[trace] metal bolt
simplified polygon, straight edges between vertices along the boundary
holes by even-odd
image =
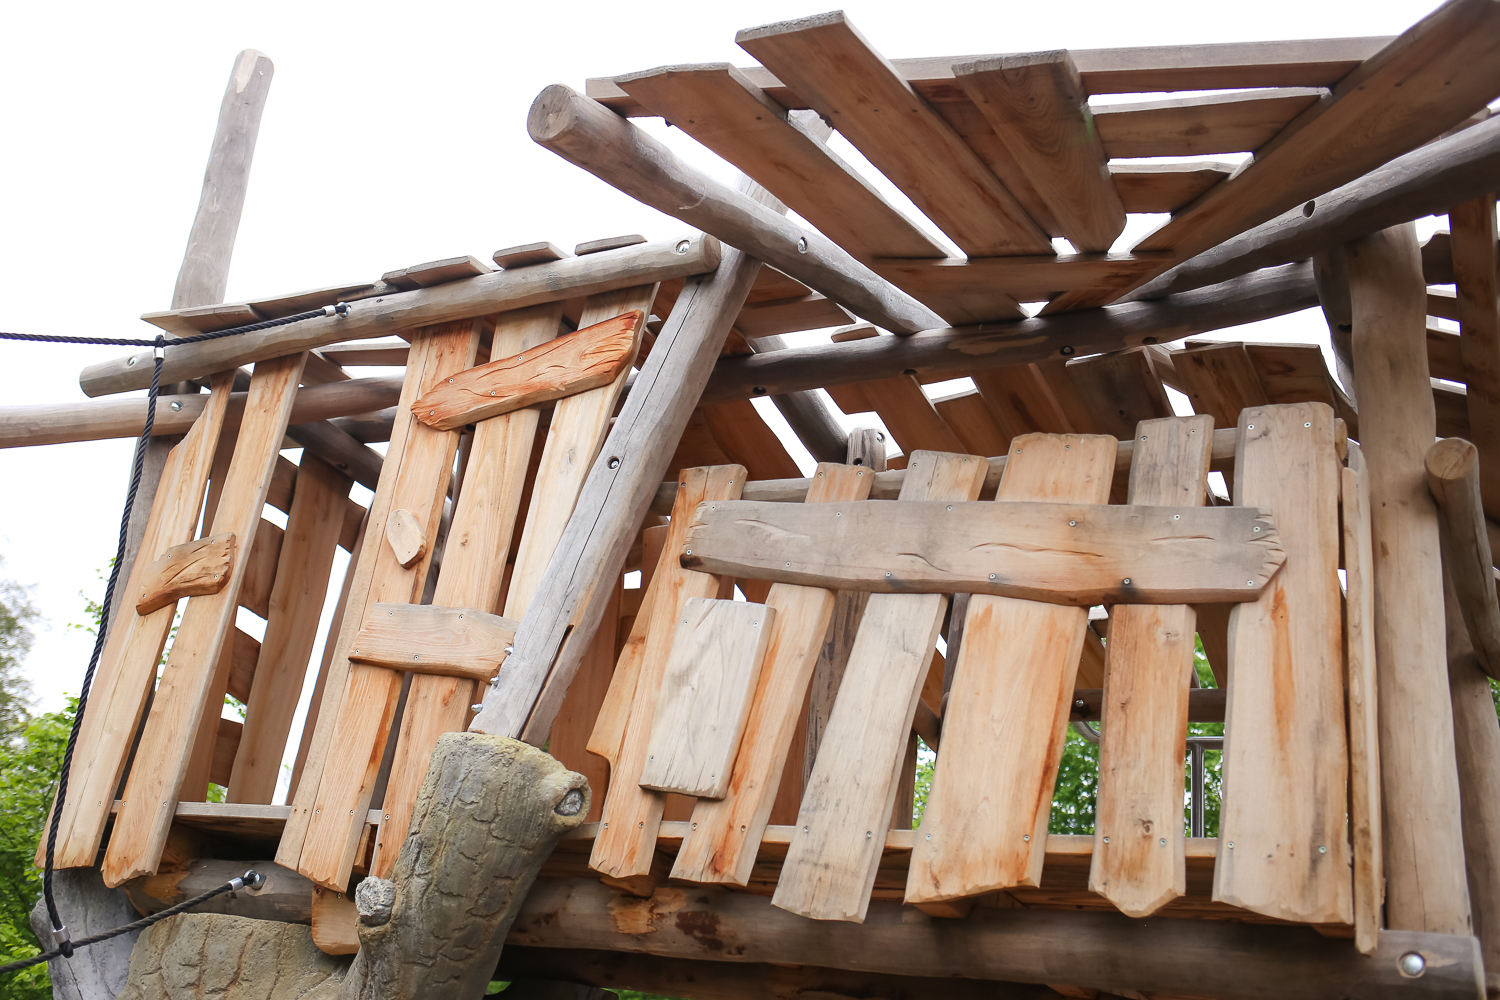
[[[952,511],[953,510],[953,506],[951,504],[946,506],[948,511]]]
[[[1031,838],[1029,834],[1025,835],[1023,835],[1023,841],[1029,842]]]
[[[1317,851],[1321,854],[1326,854],[1327,850],[1326,846],[1320,845]]]
[[[685,255],[690,248],[690,240],[684,239],[678,242],[674,248],[676,253],[680,255]]]
[[[855,473],[857,477],[862,477],[863,473],[863,470],[859,470]]]
[[[1255,585],[1253,580],[1247,580],[1246,583],[1247,586],[1252,587]]]
[[[926,840],[930,841],[932,838],[931,834],[928,834],[924,836]]]
[[[757,628],[759,624],[758,620],[752,622],[752,626]]]
[[[1181,516],[1180,514],[1174,514],[1174,520],[1180,520]]]
[[[1065,356],[1070,356],[1075,353],[1075,349],[1071,346],[1065,346],[1060,349],[1060,353]]]
[[[872,838],[872,832],[867,830],[866,834],[866,838],[867,840]]]
[[[1147,436],[1146,435],[1142,435],[1140,439],[1141,441],[1145,441],[1147,440]]]
[[[453,384],[455,379],[451,378],[448,380],[449,384]]]
[[[510,646],[506,646],[503,651],[508,655],[515,653],[514,652],[514,645]]]
[[[1190,432],[1190,434],[1196,434],[1196,429],[1191,429]]]
[[[1254,526],[1253,528],[1253,532],[1257,532],[1257,533],[1261,531],[1261,527],[1259,526]]]
[[[1131,578],[1124,578],[1122,584],[1128,586],[1131,584]]]
[[[882,442],[886,440],[886,436],[884,432],[877,432],[877,440]]]
[[[471,711],[477,714],[482,711],[483,707],[484,707],[482,703],[475,703],[470,706]]]
[[[1304,423],[1304,427],[1306,428],[1310,428],[1312,426],[1310,421]]]
[[[1228,842],[1227,846],[1230,850],[1234,849],[1235,845],[1233,842]]]
[[[803,829],[804,834],[809,832],[809,827],[805,825]]]
[[[1167,846],[1167,841],[1165,838],[1161,838],[1159,841],[1160,846]]]
[[[1103,843],[1108,844],[1110,841],[1110,837],[1106,836],[1101,839],[1103,839]]]
[[[126,364],[132,367],[137,364],[138,358],[133,356],[128,358]]]
[[[1069,522],[1069,526],[1071,527],[1076,526],[1077,523],[1076,520],[1070,520]]]
[[[491,390],[489,393],[490,396],[494,396],[497,394],[495,390]]]
[[[884,576],[888,579],[892,577],[892,573],[889,571],[885,571]]]
[[[842,516],[842,512],[835,511],[835,515],[836,517],[840,517]]]
[[[608,462],[608,469],[615,469],[619,467],[620,463],[620,459],[617,457],[611,457]]]
[[[1422,976],[1425,971],[1425,958],[1417,952],[1409,952],[1402,955],[1398,961],[1398,969],[1403,976],[1414,978]]]
[[[697,829],[698,828],[698,824],[694,821],[691,825],[692,830],[693,829]]]
[[[806,253],[808,250],[808,240],[804,237],[798,238],[797,247],[799,253]]]
[[[685,550],[685,554],[688,555],[692,555],[692,550]]]
[[[1255,426],[1252,424],[1248,424],[1247,427],[1248,430],[1254,430]]]
[[[416,661],[420,659],[420,658],[419,654],[413,654],[413,661]]]
[[[789,561],[785,563],[785,568],[790,568],[791,565]]]
[[[170,408],[174,411],[179,411],[182,409],[182,405],[180,401],[174,401],[170,404]]]
[[[989,579],[992,581],[997,580],[997,574],[993,573],[989,573]]]

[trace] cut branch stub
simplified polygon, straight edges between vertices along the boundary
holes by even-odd
[[[182,597],[203,596],[218,593],[228,582],[234,560],[236,537],[231,531],[171,547],[145,570],[142,589],[136,604],[137,615],[144,616],[176,602]]]
[[[639,334],[646,318],[643,310],[634,310],[519,353],[462,372],[438,384],[411,404],[416,419],[438,430],[449,430],[528,406],[569,396],[612,382],[633,359]]]

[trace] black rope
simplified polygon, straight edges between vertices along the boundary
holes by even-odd
[[[135,923],[72,943],[58,911],[53,888],[55,849],[78,736],[86,710],[93,679],[105,645],[111,608],[126,550],[130,520],[142,476],[145,455],[153,430],[165,349],[278,327],[321,316],[348,316],[350,307],[344,302],[286,317],[170,340],[163,332],[150,341],[128,338],[74,337],[0,332],[0,339],[33,342],[153,347],[153,372],[148,392],[145,424],[135,446],[131,476],[119,529],[116,553],[106,586],[95,643],[82,684],[73,723],[63,757],[59,782],[48,830],[43,877],[43,898],[59,947],[42,955],[0,967],[0,974],[17,971],[59,956],[71,959],[76,947],[86,946],[149,925],[237,887],[235,881]]]
[[[258,887],[264,883],[264,876],[252,869],[240,877],[190,899],[126,925],[72,942],[66,941],[59,947],[32,957],[0,966],[0,976],[43,963],[57,957],[71,957],[74,949],[94,944],[134,931],[144,929],[160,921],[193,908],[224,893],[237,891],[246,886]]]

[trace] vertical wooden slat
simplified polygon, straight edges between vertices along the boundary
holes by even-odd
[[[917,905],[938,904],[1013,886],[1039,884],[1052,796],[1089,610],[985,595],[971,595],[945,717],[941,751],[907,879],[906,901]],[[996,500],[1104,503],[1112,480],[1117,441],[1109,436],[1032,434],[1012,441]]]
[[[829,722],[815,762],[773,900],[774,905],[811,918],[863,922],[882,851],[917,702],[948,603],[946,594],[872,594],[868,601]],[[921,452],[911,455],[899,499],[969,501],[977,498],[989,464],[983,457]]]
[[[1215,869],[1214,899],[1277,918],[1317,923],[1349,923],[1353,920],[1349,849],[1345,822],[1347,769],[1341,648],[1341,614],[1337,559],[1340,468],[1335,450],[1333,409],[1318,402],[1247,408],[1240,416],[1236,457],[1236,504],[1271,509],[1288,559],[1254,602],[1236,605],[1230,616],[1229,675],[1219,853]]]
[[[671,876],[690,881],[747,883],[775,800],[811,679],[833,612],[836,594],[828,590],[775,583],[765,601],[776,613],[758,684],[725,796],[717,800],[699,799],[693,813],[692,825],[680,848]],[[875,471],[850,465],[819,464],[805,502],[826,503],[866,499],[873,483]]]
[[[351,480],[322,460],[305,452],[299,470],[272,592],[265,636],[262,643],[227,796],[231,802],[271,803],[279,777],[283,753],[303,684],[325,598]]]
[[[548,752],[567,768],[585,776],[592,790],[591,807],[587,822],[600,820],[609,780],[609,762],[603,758],[587,751],[586,742],[599,715],[611,681],[616,662],[615,650],[619,623],[619,605],[623,591],[618,589],[570,687],[549,739]]]
[[[1102,731],[1090,889],[1104,896],[1129,917],[1146,917],[1186,890],[1185,847],[1183,825],[1183,750],[1194,656],[1195,612],[1184,605],[1119,605],[1112,608],[1103,693]],[[1200,506],[1206,494],[1214,417],[1204,415],[1143,421],[1138,425],[1130,474],[1129,504],[1152,506]]]
[[[627,880],[650,876],[665,795],[640,788],[638,781],[644,764],[662,676],[680,612],[688,597],[717,597],[722,583],[718,577],[681,568],[677,558],[699,502],[738,498],[744,486],[746,472],[742,466],[720,466],[682,470],[665,550],[652,586],[659,589],[646,635],[641,665],[617,763],[613,770],[600,828],[590,859],[590,867],[614,879]]]
[[[234,531],[237,541],[235,563],[225,587],[216,594],[190,598],[142,737],[104,864],[104,879],[111,887],[137,875],[155,872],[170,827],[180,786],[189,763],[208,688],[237,611],[241,572],[248,558],[306,355],[297,354],[258,363],[251,381],[234,456],[210,534]]]
[[[1481,491],[1487,516],[1500,520],[1500,272],[1500,246],[1497,242],[1496,195],[1492,194],[1453,207],[1450,211],[1452,259],[1460,327],[1460,347],[1463,365],[1470,439],[1479,450]]]

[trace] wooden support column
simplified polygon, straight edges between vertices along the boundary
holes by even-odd
[[[1460,346],[1467,392],[1465,398],[1469,420],[1469,438],[1480,451],[1479,473],[1485,512],[1491,518],[1500,518],[1500,272],[1500,247],[1497,243],[1496,197],[1493,193],[1456,206],[1450,210],[1452,258],[1460,326]]]
[[[1360,435],[1369,474],[1375,593],[1374,621],[1379,699],[1387,921],[1392,928],[1468,935],[1471,926],[1460,817],[1460,794],[1454,753],[1452,707],[1447,680],[1439,529],[1435,506],[1424,480],[1424,457],[1435,436],[1435,414],[1425,350],[1425,288],[1414,227],[1405,224],[1348,244],[1347,255],[1352,308],[1354,375],[1362,407]]]

